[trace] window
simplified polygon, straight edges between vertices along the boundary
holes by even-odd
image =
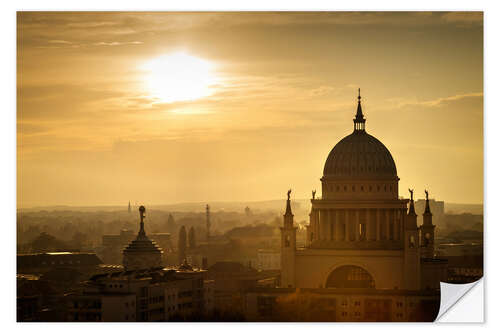
[[[410,235],[409,242],[409,246],[410,248],[414,248],[415,246],[415,237],[412,235]]]

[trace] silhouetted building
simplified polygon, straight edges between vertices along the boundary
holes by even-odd
[[[205,271],[195,270],[185,263],[177,269],[158,268],[123,271],[109,274],[96,275],[89,280],[82,291],[66,295],[67,315],[67,321],[159,321],[192,319],[196,316],[208,315],[213,308],[213,282],[203,280]]]
[[[129,244],[123,251],[123,265],[126,270],[145,269],[162,266],[162,251],[156,244],[156,243],[148,238],[145,232],[144,225],[144,219],[145,207],[141,205],[139,209],[140,215],[140,229],[136,239]]]
[[[281,267],[281,254],[279,250],[269,249],[259,249],[257,255],[257,268],[261,270],[279,270]]]
[[[259,285],[259,281],[267,278],[271,278],[273,276],[266,276],[261,274],[255,269],[237,262],[226,261],[217,262],[208,268],[207,279],[214,281],[214,290],[215,308],[222,311],[233,310],[231,311],[237,310],[242,311],[243,306],[244,292]]]
[[[69,268],[83,273],[94,272],[102,262],[94,253],[68,252],[51,252],[47,253],[21,254],[17,255],[17,273],[32,274],[41,274],[46,273],[56,268]]]
[[[61,304],[60,299],[64,296],[60,287],[36,275],[24,274],[17,274],[17,298],[16,302],[17,312],[17,322],[60,321],[64,321],[64,308]]]
[[[313,195],[305,248],[297,248],[296,243],[297,228],[294,223],[289,190],[281,235],[281,286],[285,288],[333,288],[337,289],[360,288],[368,290],[388,289],[415,292],[424,289],[439,289],[439,280],[446,281],[446,261],[434,258],[434,227],[427,196],[426,211],[424,215],[424,224],[418,228],[412,189],[410,200],[398,198],[398,187],[399,179],[394,161],[390,152],[380,141],[366,132],[360,96],[358,96],[357,111],[354,120],[354,132],[337,143],[328,156],[323,170],[321,199]],[[421,233],[425,241],[420,238]]]
[[[100,255],[104,263],[111,264],[115,264],[122,263],[123,255],[123,250],[135,237],[135,233],[131,230],[122,229],[118,235],[102,235],[102,251]]]
[[[429,199],[428,202],[429,202],[430,210],[432,211],[434,223],[440,225],[442,221],[443,217],[445,213],[444,206],[444,201],[440,201],[433,199]],[[427,200],[421,199],[415,201],[415,209],[417,214],[423,214],[423,211],[424,213],[427,202]]]
[[[210,229],[211,225],[210,216],[210,208],[208,204],[206,206],[206,220],[207,242],[210,240]]]
[[[245,317],[247,321],[297,321],[304,322],[317,321],[340,322],[383,322],[434,321],[439,311],[440,304],[438,291],[433,290],[423,291],[414,291],[363,289],[350,288],[346,289],[322,289],[269,288],[265,289],[260,288],[246,292]]]

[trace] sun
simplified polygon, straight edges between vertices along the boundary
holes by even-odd
[[[170,103],[174,102],[195,100],[204,97],[212,95],[217,80],[214,72],[215,68],[215,64],[200,58],[198,58],[183,52],[177,52],[175,53],[167,54],[151,60],[144,64],[141,68],[146,71],[145,82],[152,97],[162,102]]]

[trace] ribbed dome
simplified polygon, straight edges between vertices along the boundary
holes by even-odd
[[[161,249],[157,246],[155,242],[149,239],[147,236],[143,235],[139,235],[136,239],[131,242],[124,250],[124,253],[139,252],[143,253],[154,252],[161,253]]]
[[[355,130],[353,133],[345,137],[334,146],[327,159],[324,168],[323,175],[328,178],[365,179],[393,179],[397,178],[397,172],[395,163],[389,150],[377,139],[369,134],[364,130]]]

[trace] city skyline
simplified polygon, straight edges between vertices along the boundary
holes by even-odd
[[[306,199],[315,188],[321,196],[320,181],[325,156],[339,140],[351,133],[358,86],[361,90],[367,131],[385,143],[395,159],[401,180],[399,195],[407,197],[407,187],[416,188],[416,198],[422,198],[424,189],[429,189],[432,198],[446,202],[482,204],[483,198],[483,18],[481,12],[354,13],[102,13],[19,13],[18,18],[18,151],[17,155],[18,207],[58,205],[114,205],[138,198],[153,204],[181,202],[246,201],[280,199],[291,186],[297,199]]]

